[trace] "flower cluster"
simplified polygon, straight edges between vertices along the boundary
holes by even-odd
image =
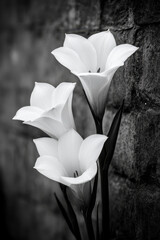
[[[17,111],[14,120],[20,120],[27,124],[39,128],[49,136],[33,140],[36,146],[39,156],[35,164],[34,168],[47,177],[59,183],[63,192],[69,215],[56,195],[55,195],[57,202],[70,229],[76,238],[81,240],[81,236],[75,212],[67,196],[66,188],[69,187],[79,199],[81,195],[82,209],[87,229],[89,239],[95,240],[95,232],[92,225],[92,212],[95,205],[98,176],[99,170],[101,177],[101,191],[102,195],[101,199],[102,207],[102,233],[99,232],[99,227],[97,227],[97,239],[108,239],[109,235],[109,201],[108,192],[106,188],[108,180],[108,167],[113,155],[121,119],[123,107],[123,104],[115,116],[108,134],[108,137],[103,134],[102,124],[109,87],[114,74],[120,66],[123,66],[128,57],[132,55],[138,48],[130,44],[122,44],[117,46],[114,37],[110,31],[106,31],[94,34],[87,39],[81,36],[74,34],[66,34],[63,46],[52,51],[52,53],[58,61],[78,77],[81,83],[96,124],[97,134],[92,135],[83,140],[76,129],[72,111],[72,100],[75,83],[70,83],[64,82],[55,87],[47,83],[36,83],[31,95],[30,102],[30,106],[24,107]],[[85,196],[85,186],[89,186],[90,191],[88,192],[91,196]],[[95,177],[94,184],[90,182]],[[86,197],[90,201],[84,201]],[[97,223],[99,221],[97,212]]]
[[[64,83],[59,84],[57,88],[55,88],[51,85],[46,83],[36,83],[30,98],[30,105],[19,109],[13,119],[22,121],[26,124],[39,128],[52,138],[45,138],[35,139],[34,142],[40,155],[35,164],[34,168],[47,177],[58,182],[71,187],[76,190],[74,186],[75,185],[81,184],[91,180],[95,175],[97,171],[97,167],[96,162],[104,144],[107,138],[106,136],[97,134],[87,137],[84,141],[82,138],[76,131],[72,111],[72,101],[73,91],[75,87],[75,83]],[[78,176],[74,177],[76,173]]]

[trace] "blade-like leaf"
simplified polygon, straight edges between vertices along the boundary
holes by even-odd
[[[90,200],[91,198],[90,203],[87,211],[88,212],[86,213],[91,215],[95,204],[97,191],[98,179],[98,170],[94,180],[93,190],[92,191],[91,197]]]
[[[73,234],[75,237],[75,235],[71,222],[65,209],[60,201],[57,196],[55,192],[54,194],[55,198],[57,202],[59,208],[67,224],[69,228]]]
[[[95,240],[95,236],[92,222],[92,212],[95,205],[96,197],[97,190],[98,176],[98,170],[94,180],[93,188],[92,193],[90,197],[90,201],[88,206],[86,210],[83,211],[83,213],[87,229],[88,235],[90,240]]]
[[[106,155],[105,160],[103,165],[103,169],[106,170],[107,170],[112,159],[115,148],[116,143],[118,135],[120,125],[122,116],[123,109],[124,103],[124,99],[122,103],[122,104],[114,117],[114,118],[111,125],[110,129],[107,136],[108,136],[108,138],[106,142],[104,147],[106,150]]]
[[[96,240],[99,240],[100,238],[99,224],[99,203],[97,204],[96,215]]]
[[[75,233],[76,238],[79,240],[81,240],[81,236],[79,227],[76,215],[74,210],[67,195],[66,188],[64,185],[60,184],[61,189],[65,200],[66,202],[67,207],[71,221],[73,229]]]

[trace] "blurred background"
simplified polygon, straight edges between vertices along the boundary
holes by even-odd
[[[0,58],[0,223],[2,239],[19,240],[49,240],[58,239],[71,240],[72,237],[58,209],[53,195],[54,191],[58,191],[58,185],[35,171],[33,166],[38,155],[32,140],[44,135],[42,132],[12,119],[18,109],[29,104],[30,96],[35,82],[46,82],[57,86],[60,82],[67,81],[78,82],[74,93],[73,108],[77,129],[83,138],[95,132],[95,127],[80,85],[75,76],[57,62],[51,54],[52,50],[62,45],[66,33],[76,33],[87,37],[92,34],[109,28],[115,37],[117,44],[129,43],[139,47],[138,51],[126,61],[125,66],[119,69],[113,79],[109,93],[104,123],[104,129],[107,134],[112,119],[123,98],[125,99],[125,107],[118,139],[114,156],[110,170],[110,192],[111,230],[113,239],[120,240],[156,240],[160,239],[160,151],[160,35],[160,5],[159,1],[92,0],[0,0],[0,47],[1,51]]]

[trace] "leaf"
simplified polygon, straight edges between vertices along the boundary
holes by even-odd
[[[89,238],[89,239],[94,240],[95,238],[93,226],[92,221],[92,212],[95,205],[96,197],[97,190],[98,178],[98,170],[94,180],[93,189],[90,197],[90,201],[86,210],[84,209],[83,213],[85,221],[88,234]]]
[[[96,215],[96,240],[99,240],[100,238],[99,224],[99,203],[97,204]]]
[[[66,190],[66,186],[65,186],[61,184],[60,183],[60,187],[62,191],[64,198],[65,199],[68,210],[70,217],[73,229],[75,233],[76,234],[74,234],[78,240],[81,240],[81,236],[79,227],[76,215],[74,210],[68,198]]]
[[[63,216],[66,221],[66,223],[67,223],[69,228],[73,234],[74,235],[75,235],[72,225],[72,224],[65,209],[60,201],[57,196],[55,192],[54,194],[55,198],[57,202],[59,208]]]
[[[122,115],[124,104],[124,99],[122,103],[122,104],[119,109],[115,115],[113,120],[109,131],[107,137],[108,135],[108,138],[104,146],[106,153],[106,154],[103,166],[103,170],[107,170],[112,159],[114,152],[118,135],[120,125],[121,121]]]
[[[93,190],[92,191],[91,197],[90,200],[91,198],[90,203],[87,211],[88,212],[86,213],[91,215],[95,204],[96,198],[97,189],[98,181],[98,171],[97,169],[97,173],[94,180]]]

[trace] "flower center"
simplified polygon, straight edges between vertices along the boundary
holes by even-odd
[[[98,67],[97,73],[99,73],[101,69],[99,68]],[[91,70],[87,71],[90,73],[91,73]]]
[[[100,71],[100,68],[98,68],[97,73],[101,72]]]
[[[74,178],[75,178],[79,176],[77,169],[74,173]]]

